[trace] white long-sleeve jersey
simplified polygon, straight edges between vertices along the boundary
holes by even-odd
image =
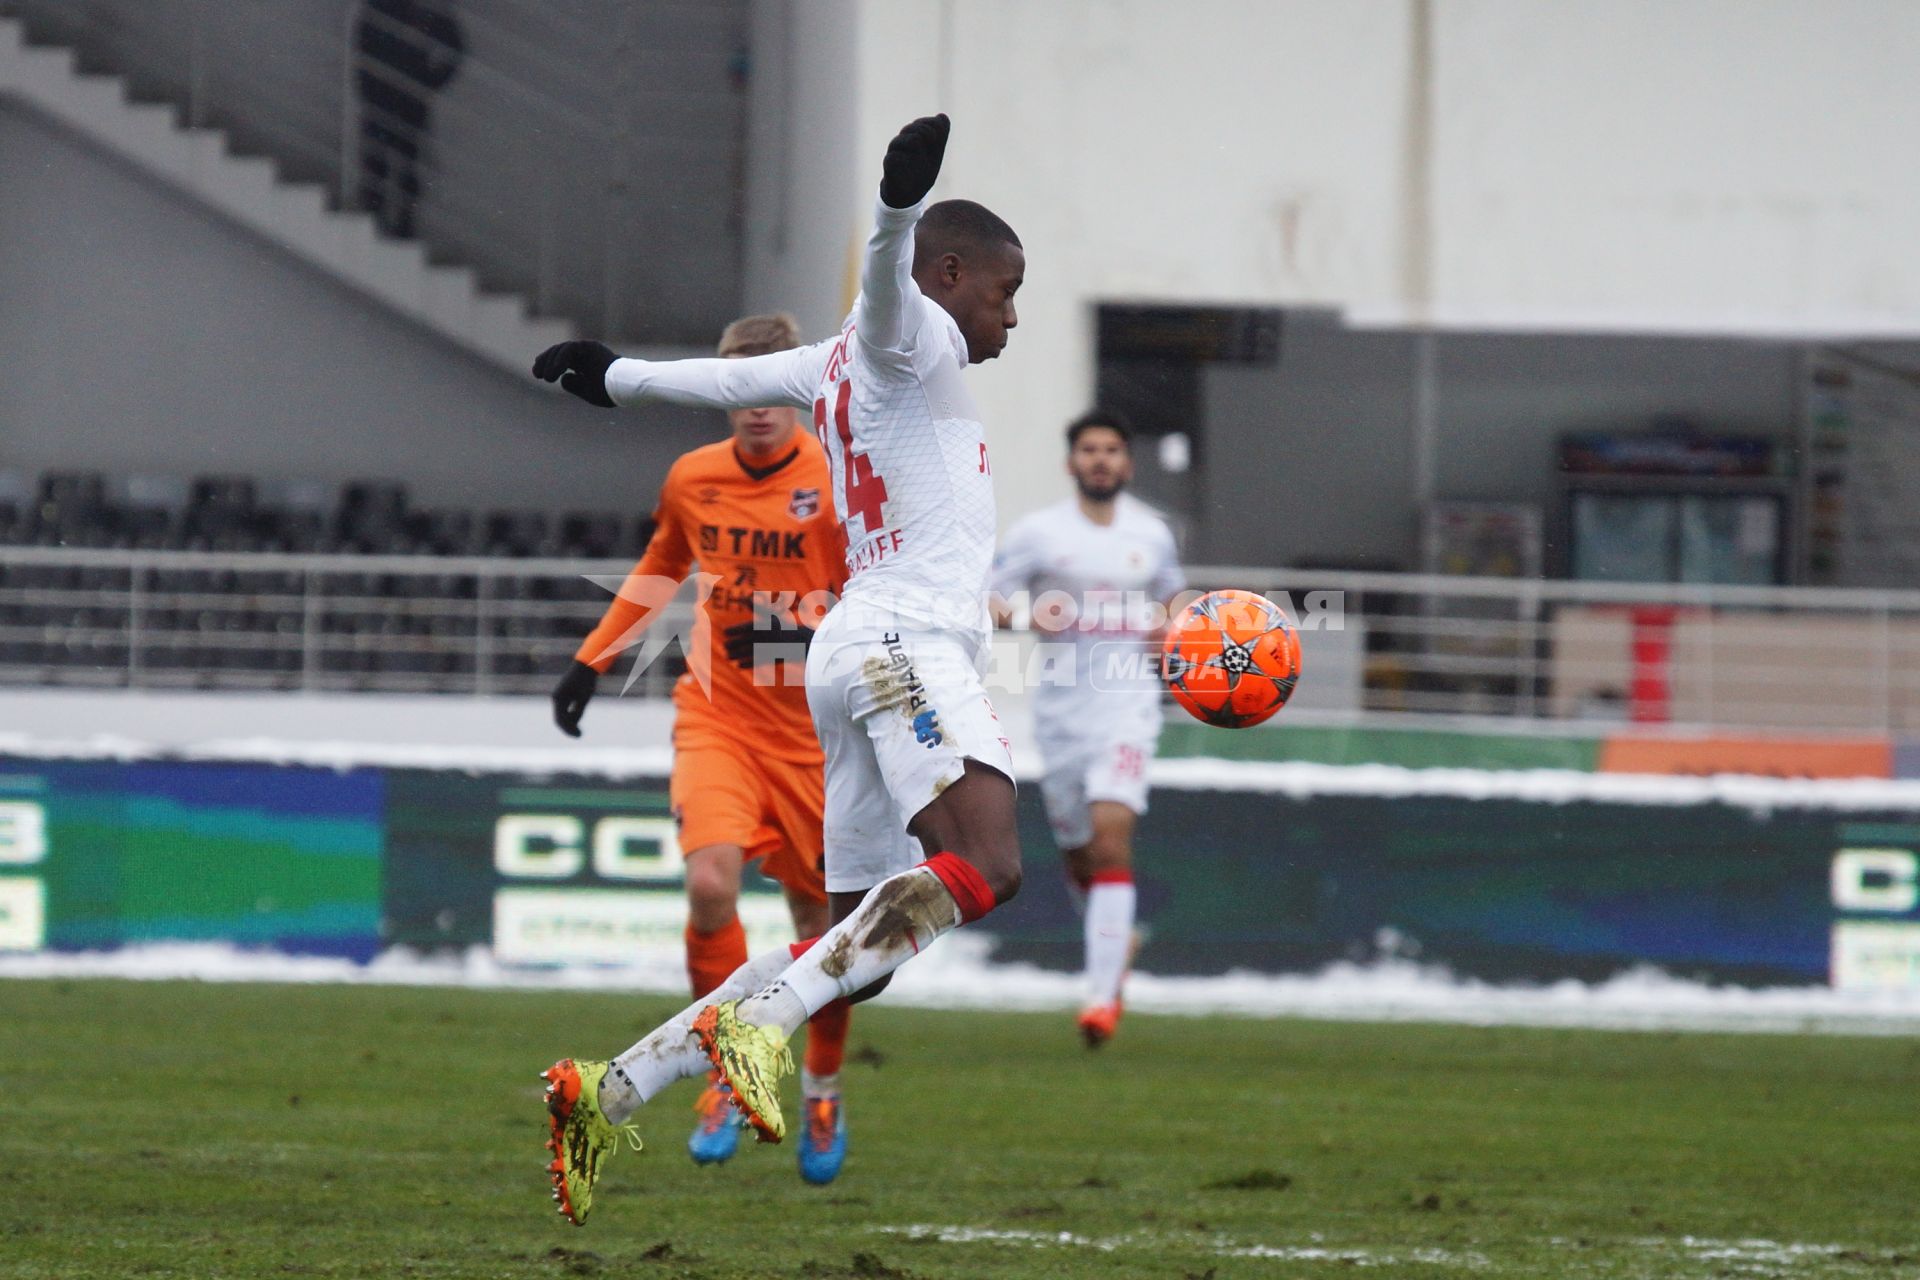
[[[864,263],[861,293],[838,337],[795,350],[757,357],[659,362],[617,359],[606,373],[606,389],[618,405],[648,398],[721,409],[786,405],[811,410],[813,426],[829,455],[835,507],[845,529],[849,575],[844,600],[910,627],[959,630],[983,641],[987,628],[985,593],[997,516],[983,426],[960,376],[968,360],[965,341],[954,319],[921,292],[912,277],[913,230],[925,203],[903,211],[879,204]]]
[[[1049,664],[1031,692],[1043,743],[1079,737],[1121,737],[1119,725],[1149,718],[1157,729],[1161,689],[1155,656],[1147,645],[1152,612],[1186,586],[1172,534],[1152,508],[1122,493],[1110,524],[1097,525],[1070,498],[1022,517],[1007,531],[992,569],[992,589],[1006,599],[1027,591],[1035,616],[1052,615],[1064,629],[1042,634],[1042,641],[1071,657],[1066,664]]]

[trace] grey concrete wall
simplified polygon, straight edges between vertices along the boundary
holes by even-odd
[[[787,310],[795,315],[809,341],[836,333],[849,307],[855,257],[871,216],[870,200],[857,199],[858,174],[877,167],[878,157],[856,157],[857,89],[851,34],[857,22],[853,0],[753,0],[751,36],[755,59],[748,115],[744,286],[746,311]]]
[[[1189,558],[1212,563],[1381,567],[1402,561],[1413,541],[1413,340],[1403,333],[1344,333],[1328,322],[1290,323],[1283,339],[1282,359],[1276,367],[1214,365],[1204,370],[1200,503]]]
[[[1445,335],[1437,343],[1439,444],[1435,467],[1436,495],[1445,500],[1491,499],[1549,504],[1557,493],[1557,437],[1568,431],[1645,427],[1662,417],[1685,418],[1708,430],[1792,440],[1796,430],[1800,347],[1790,342],[1579,335],[1476,335]]]
[[[8,370],[0,380],[0,467],[36,472],[56,468],[190,475],[211,472],[336,481],[369,476],[405,479],[421,503],[503,508],[643,510],[650,507],[667,465],[677,453],[725,433],[720,415],[676,410],[600,411],[485,365],[27,114],[0,103],[0,345]]]
[[[1205,474],[1194,557],[1211,561],[1418,568],[1415,475],[1414,339],[1406,332],[1349,330],[1324,317],[1289,315],[1279,363],[1270,367],[1214,366],[1203,374]],[[1664,416],[1687,418],[1707,430],[1795,439],[1799,345],[1785,342],[1585,335],[1447,334],[1436,338],[1435,498],[1536,503],[1551,522],[1558,498],[1557,443],[1569,430],[1645,428]]]

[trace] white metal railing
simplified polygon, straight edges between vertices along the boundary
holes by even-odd
[[[630,562],[449,557],[103,550],[0,547],[0,682],[158,688],[262,688],[487,694],[546,692],[601,615],[611,595],[590,576],[625,575]],[[652,664],[637,688],[662,694],[679,667],[671,658]],[[688,605],[676,604],[667,621],[684,622]]]
[[[1288,605],[1301,625],[1306,669],[1297,702],[1317,712],[1403,718],[1496,717],[1518,727],[1546,728],[1611,722],[1829,733],[1920,731],[1920,591],[1638,585],[1208,566],[1188,571],[1194,586],[1258,590]],[[626,561],[0,547],[0,683],[469,693],[546,693],[608,604],[609,586],[631,567]],[[663,694],[679,667],[672,650],[639,677],[639,691]],[[684,599],[665,621],[678,628],[688,619]]]
[[[1302,700],[1315,677],[1315,656],[1354,667],[1347,701],[1327,709],[1379,715],[1496,717],[1529,724],[1611,724],[1822,733],[1920,732],[1920,591],[1610,583],[1210,566],[1190,572],[1197,586],[1237,586],[1286,597],[1301,618],[1306,656]],[[1313,591],[1329,592],[1344,626],[1334,631],[1311,607]]]

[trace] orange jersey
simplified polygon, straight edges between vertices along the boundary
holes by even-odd
[[[754,593],[788,594],[790,601],[824,590],[839,594],[846,577],[843,535],[832,504],[827,456],[813,435],[801,429],[790,451],[764,468],[749,469],[730,439],[690,451],[675,462],[664,481],[647,550],[601,621],[578,650],[576,658],[604,673],[624,646],[631,645],[671,593],[663,585],[683,581],[696,563],[713,585],[701,606],[710,625],[710,700],[692,669],[678,680],[673,693],[680,722],[696,721],[777,759],[812,763],[822,759],[796,664],[762,669],[758,676],[728,661],[721,647],[723,629],[751,620]]]

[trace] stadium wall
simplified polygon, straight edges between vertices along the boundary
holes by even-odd
[[[1920,175],[1887,162],[1887,147],[1920,124],[1910,53],[1920,39],[1920,9],[1898,0],[1751,5],[1740,0],[1588,0],[1540,6],[1487,0],[1433,2],[1432,241],[1431,318],[1451,326],[1899,336],[1920,328],[1920,270],[1905,245],[1920,211]],[[1402,316],[1420,318],[1419,298],[1410,298]]]
[[[1395,226],[1404,214],[1408,31],[1402,7],[1280,0],[1265,4],[1104,2],[940,4],[937,0],[860,0],[858,46],[860,206],[865,211],[887,141],[902,122],[933,109],[949,110],[957,122],[937,198],[965,195],[1006,216],[1028,247],[1029,271],[1019,302],[1022,323],[1006,357],[969,375],[990,433],[1003,516],[1010,518],[1065,493],[1056,434],[1093,393],[1093,305],[1099,301],[1376,302],[1394,299],[1402,265]]]
[[[749,42],[756,53],[749,88],[744,247],[744,312],[789,311],[800,321],[803,336],[812,341],[837,333],[849,308],[864,225],[869,216],[874,159],[854,154],[858,102],[853,43],[846,37],[856,21],[854,0],[807,0],[803,10],[796,0],[753,0]]]
[[[1920,206],[1920,178],[1886,162],[1887,147],[1920,108],[1902,53],[1920,38],[1920,10],[1895,0],[1766,5],[1593,0],[1534,7],[1491,0],[1201,2],[861,0],[858,6],[858,196],[867,200],[876,159],[901,121],[939,107],[958,121],[942,195],[969,194],[1002,211],[1026,239],[1031,263],[1021,328],[1008,359],[974,377],[991,432],[1005,513],[1011,518],[1064,492],[1050,430],[1080,410],[1092,387],[1092,306],[1101,301],[1329,307],[1366,326],[1829,337],[1913,335],[1920,327],[1920,274],[1904,247]]]
[[[366,478],[403,478],[420,505],[511,508],[650,510],[671,457],[724,432],[721,417],[665,407],[616,415],[544,391],[471,357],[29,114],[0,104],[0,172],[34,178],[0,183],[0,341],[13,367],[0,386],[0,468],[184,475],[214,473],[337,481]]]
[[[1282,492],[1294,516],[1263,524],[1258,556],[1282,563],[1419,569],[1416,490],[1416,338],[1408,333],[1347,329],[1324,315],[1288,314],[1276,365],[1209,365],[1203,371],[1204,454],[1221,462],[1204,473],[1199,509],[1208,512],[1260,511]],[[1801,345],[1774,341],[1605,335],[1449,334],[1435,338],[1435,434],[1432,442],[1434,498],[1531,503],[1551,521],[1560,501],[1557,441],[1564,431],[1644,428],[1666,418],[1796,445]],[[1249,556],[1237,521],[1212,519],[1199,522],[1204,535],[1187,550],[1194,559],[1237,564]]]

